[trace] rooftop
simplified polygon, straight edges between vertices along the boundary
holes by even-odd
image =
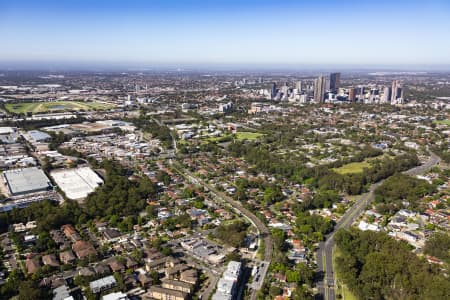
[[[103,181],[93,170],[88,167],[81,167],[83,168],[70,169],[56,170],[51,172],[51,175],[59,187],[66,195],[69,199],[76,200],[85,198],[89,194],[93,192]]]
[[[29,193],[47,190],[52,186],[50,181],[44,172],[40,169],[36,167],[32,167],[30,168],[18,169],[6,171],[3,174],[7,182],[8,187],[12,195]]]
[[[36,130],[32,130],[28,132],[28,134],[30,137],[32,139],[37,142],[39,141],[43,141],[51,138],[51,136],[44,132]]]
[[[100,289],[104,287],[112,286],[116,284],[116,281],[113,275],[105,277],[104,277],[94,281],[90,282],[90,286],[91,290],[96,289]]]

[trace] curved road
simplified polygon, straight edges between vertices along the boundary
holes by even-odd
[[[215,196],[216,200],[220,201],[224,204],[228,204],[236,211],[240,213],[256,227],[259,235],[260,240],[264,240],[264,263],[268,266],[271,262],[273,250],[273,241],[270,232],[268,228],[262,221],[246,208],[242,206],[240,202],[233,199],[224,193],[218,190],[213,186],[203,180],[188,170],[177,164],[172,163],[172,167],[178,172],[187,178],[187,179],[196,184],[199,184],[205,187]],[[256,299],[256,290],[252,288],[252,292],[249,299],[253,300]],[[262,273],[260,281],[264,282],[264,279],[266,275],[267,269],[266,267],[263,275]]]
[[[368,193],[364,194],[356,201],[352,207],[348,209],[344,215],[339,220],[331,233],[325,236],[326,240],[325,242],[321,242],[317,251],[317,268],[319,272],[325,272],[324,280],[317,283],[319,294],[324,299],[331,300],[335,300],[335,281],[333,269],[332,254],[334,243],[334,233],[341,228],[349,228],[354,221],[359,217],[374,198],[374,192],[376,188],[382,184],[384,180],[372,185]],[[435,165],[440,162],[440,158],[430,151],[430,157],[428,161],[421,165],[404,172],[402,173],[413,176],[423,174]]]

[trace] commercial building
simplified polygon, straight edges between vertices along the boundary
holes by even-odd
[[[326,88],[326,77],[324,76],[320,76],[315,80],[314,85],[314,101],[317,103],[321,103],[323,102]]]
[[[334,93],[336,93],[338,90],[340,86],[340,79],[341,73],[331,73],[330,76],[330,91]]]
[[[15,196],[38,192],[46,191],[52,189],[52,185],[49,179],[44,172],[40,169],[36,167],[27,168],[10,170],[4,172],[3,175],[5,183],[11,195]]]
[[[69,199],[76,200],[84,199],[88,195],[94,191],[99,185],[103,184],[103,180],[91,169],[88,167],[81,167],[83,168],[70,169],[56,170],[51,172],[51,176],[55,181],[58,186],[65,194]]]
[[[394,80],[392,84],[392,90],[391,99],[391,103],[395,103],[399,98],[403,98],[403,89],[401,84],[398,80]]]
[[[348,90],[348,101],[353,102],[355,102],[356,98],[356,91],[354,87],[350,87]]]
[[[271,87],[271,99],[275,99],[275,98],[277,95],[277,88],[275,83],[273,83]]]

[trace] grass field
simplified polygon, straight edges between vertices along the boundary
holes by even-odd
[[[250,132],[237,132],[236,134],[236,138],[239,140],[255,140],[264,135],[260,133]]]
[[[450,126],[450,120],[446,119],[448,120],[437,120],[433,121],[433,123],[441,125],[446,125]]]
[[[344,174],[362,173],[365,167],[366,168],[371,168],[372,166],[370,162],[364,161],[362,162],[356,162],[347,164],[342,166],[338,168],[332,169],[336,172],[343,175]]]
[[[33,102],[13,103],[9,103],[5,105],[6,110],[12,113],[29,113],[27,112],[35,113],[58,112],[64,111],[95,110],[102,110],[111,108],[113,105],[103,103],[95,102],[68,101],[57,101],[55,102]]]

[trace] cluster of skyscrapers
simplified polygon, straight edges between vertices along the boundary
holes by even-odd
[[[315,79],[314,84],[314,101],[317,103],[323,102],[325,99],[326,92],[332,93],[335,94],[337,93],[340,87],[340,73],[331,73],[328,79],[327,77],[322,75]]]
[[[332,73],[328,76],[321,75],[314,80],[313,84],[306,85],[300,81],[297,82],[295,88],[290,88],[287,83],[278,88],[274,82],[269,91],[268,96],[273,100],[284,101],[291,101],[305,103],[312,101],[316,103],[343,102],[357,102],[371,104],[382,103],[399,104],[403,103],[403,88],[401,84],[398,80],[394,80],[391,86],[354,86],[343,88],[341,86],[341,73]]]

